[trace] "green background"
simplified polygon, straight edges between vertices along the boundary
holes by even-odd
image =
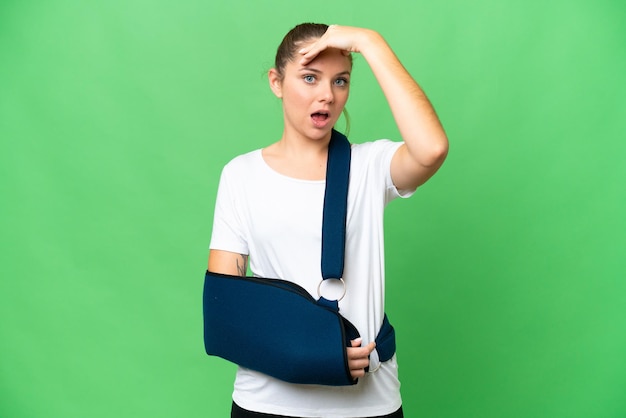
[[[111,0],[106,2],[5,0],[0,3],[0,417],[227,417],[235,366],[202,352],[201,293],[218,178],[222,165],[237,154],[269,144],[279,137],[282,127],[281,104],[269,91],[265,75],[284,32],[303,20],[371,27],[381,32],[430,96],[449,135],[452,150],[442,170],[410,200],[392,203],[387,212],[388,312],[396,327],[404,406],[408,417],[626,417],[626,137],[626,30],[623,23],[626,9],[622,1],[378,1],[368,0],[297,2]],[[352,117],[351,140],[362,142],[382,137],[399,138],[384,98],[363,58],[356,57],[349,109]]]

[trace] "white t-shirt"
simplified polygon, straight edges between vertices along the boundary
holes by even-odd
[[[321,229],[325,181],[310,181],[291,178],[278,173],[267,165],[259,149],[235,158],[224,167],[218,190],[210,248],[249,255],[251,272],[258,277],[278,278],[296,282],[317,299],[317,287],[321,280]],[[409,197],[413,191],[400,193],[392,183],[390,172],[391,158],[401,143],[383,140],[353,145],[349,187],[344,278],[346,285],[346,295],[339,303],[341,313],[356,326],[363,339],[363,346],[375,339],[384,317],[384,249],[383,212],[387,203],[398,196]],[[400,386],[395,355],[375,372],[367,375],[352,386],[299,385],[285,382],[239,366],[234,386],[233,399],[242,408],[263,413],[307,417],[356,417],[386,415],[401,407]],[[373,353],[372,370],[378,367]],[[250,349],[254,350],[255,342],[250,340]]]

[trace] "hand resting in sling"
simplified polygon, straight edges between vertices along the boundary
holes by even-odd
[[[248,257],[247,255],[220,250],[210,250],[208,265],[208,270],[215,273],[239,276],[246,276]],[[369,356],[375,348],[375,343],[372,342],[363,347],[360,346],[362,342],[360,338],[352,341],[352,347],[347,347],[348,363],[352,378],[355,379],[365,376],[365,369],[369,364]]]

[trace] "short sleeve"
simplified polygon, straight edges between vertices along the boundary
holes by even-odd
[[[242,217],[241,209],[242,205],[237,203],[244,191],[236,192],[234,173],[230,170],[228,164],[223,170],[221,174],[217,195],[214,214],[212,234],[210,244],[210,249],[229,251],[240,254],[249,254],[249,250],[247,242],[245,238],[245,230]]]
[[[376,141],[376,145],[381,149],[377,152],[380,164],[380,168],[384,174],[386,186],[386,203],[399,197],[402,198],[407,198],[413,195],[416,189],[397,189],[393,182],[391,175],[391,162],[395,154],[403,143],[384,139]]]

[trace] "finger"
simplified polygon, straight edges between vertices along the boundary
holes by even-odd
[[[309,63],[315,59],[327,46],[323,44],[320,46],[319,41],[311,46],[303,48],[299,52],[302,54],[301,65],[305,65]]]
[[[355,380],[357,379],[365,376],[365,370],[363,369],[359,369],[357,370],[352,370],[350,371],[351,377]]]
[[[375,346],[376,348],[376,344],[375,342],[371,342],[364,347],[363,348],[367,350],[367,355],[369,355],[373,350],[374,352]]]
[[[371,342],[362,348],[359,340],[359,345],[355,345],[356,340],[351,341],[354,346],[347,348],[348,358],[356,358],[365,357],[369,356],[376,346],[375,342]]]
[[[351,375],[354,380],[365,375],[365,370],[369,365],[369,359],[366,357],[361,359],[355,360],[349,360],[348,365]]]
[[[349,362],[355,361],[359,361],[363,360],[369,363],[369,357],[373,349],[369,345],[365,347],[357,347],[347,348],[347,356]]]
[[[365,368],[369,365],[369,359],[370,358],[366,357],[365,358],[353,359],[348,362],[349,368],[352,370],[364,369]]]
[[[362,338],[357,338],[353,340],[351,340],[351,346],[354,347],[360,347],[360,346],[362,342]]]
[[[348,362],[355,362],[365,360],[367,361],[369,359],[369,355],[367,352],[360,348],[348,348],[347,351]]]

